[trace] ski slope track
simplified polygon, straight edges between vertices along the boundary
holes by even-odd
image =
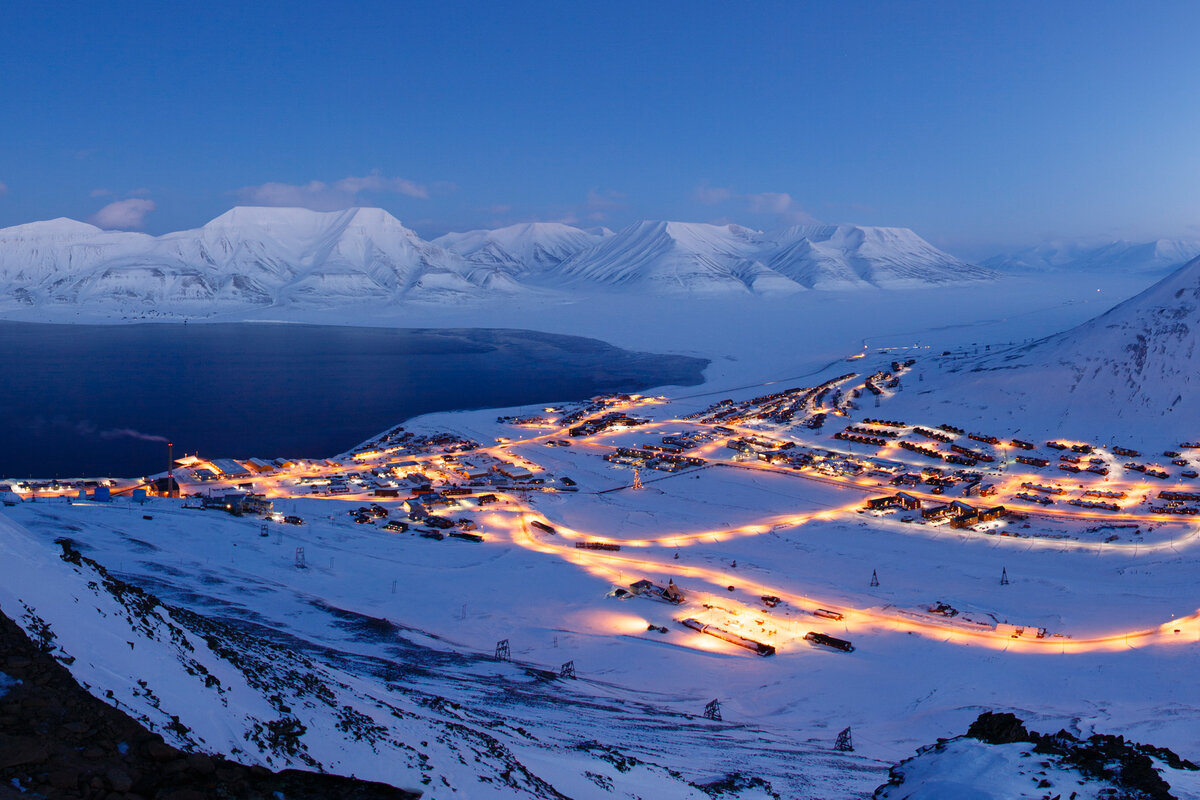
[[[358,208],[326,213],[291,208],[236,207],[197,229],[157,236],[104,230],[65,218],[0,229],[0,313],[5,309],[111,307],[118,311],[203,317],[244,308],[342,308],[367,301],[385,307],[412,304],[444,306],[550,294],[565,297],[602,291],[702,296],[789,294],[811,288],[913,288],[986,280],[996,274],[945,255],[908,230],[851,226],[809,226],[768,234],[741,227],[671,222],[638,222],[615,234],[605,229],[587,231],[556,223],[532,223],[447,235],[428,243],[380,208]]]

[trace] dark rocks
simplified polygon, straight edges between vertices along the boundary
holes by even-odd
[[[144,745],[143,750],[146,757],[152,761],[157,762],[165,762],[173,760],[178,752],[173,748],[160,741],[151,740]]]
[[[47,760],[49,756],[49,748],[35,737],[21,736],[10,736],[0,733],[0,770],[31,763],[41,762]]]
[[[1076,771],[1086,779],[1109,785],[1112,798],[1119,800],[1173,800],[1170,786],[1156,768],[1153,759],[1158,759],[1174,769],[1196,770],[1200,768],[1167,749],[1129,742],[1120,736],[1096,734],[1083,741],[1064,729],[1055,734],[1044,734],[1027,730],[1022,721],[1013,714],[984,712],[970,725],[966,736],[993,745],[1024,743],[1031,745],[1032,752],[1051,757],[1042,762],[1043,766]],[[890,783],[877,789],[876,796],[882,796],[889,787],[904,785],[902,763],[892,768]],[[922,755],[931,750],[942,752],[951,740],[939,739],[939,744],[918,750]],[[1037,785],[1044,788],[1050,785],[1044,780]]]
[[[114,767],[107,770],[105,774],[108,784],[114,792],[128,792],[133,788],[134,780],[130,775],[119,768]]]
[[[970,725],[966,736],[991,744],[1007,744],[1017,742],[1030,742],[1029,733],[1024,726],[1021,720],[1011,713],[1000,713],[984,712]]]

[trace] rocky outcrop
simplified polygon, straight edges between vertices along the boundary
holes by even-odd
[[[920,792],[946,791],[947,786],[966,797],[1013,797],[1076,798],[1078,793],[1063,794],[1064,786],[1082,787],[1089,784],[1102,796],[1116,800],[1170,800],[1175,797],[1165,774],[1174,771],[1197,771],[1200,767],[1165,748],[1135,743],[1117,735],[1095,734],[1084,740],[1064,729],[1052,735],[1029,731],[1014,714],[985,712],[972,723],[965,736],[939,740],[937,744],[921,748],[915,757],[901,762],[890,769],[889,782],[875,791],[877,800],[924,795]]]
[[[292,769],[274,772],[260,766],[245,766],[215,755],[184,752],[172,746],[127,715],[88,694],[57,661],[27,637],[23,630],[7,617],[0,614],[0,671],[11,679],[0,699],[0,800],[16,797],[76,798],[91,800],[210,800],[214,798],[265,800],[281,796],[294,800],[322,800],[335,797],[351,800],[412,800],[420,795],[382,784]]]

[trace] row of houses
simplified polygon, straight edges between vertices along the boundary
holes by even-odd
[[[641,449],[621,447],[603,457],[608,463],[647,468],[670,472],[676,472],[684,469],[702,466],[706,463],[704,459],[663,453],[657,453]]]

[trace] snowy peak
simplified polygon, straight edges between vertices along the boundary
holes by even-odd
[[[460,302],[528,292],[636,291],[653,294],[710,296],[790,293],[812,288],[922,287],[991,277],[993,273],[970,266],[938,250],[908,230],[847,225],[794,227],[773,235],[735,225],[657,221],[637,222],[616,233],[603,228],[587,231],[560,223],[537,222],[446,235],[428,243],[382,208],[360,208],[322,213],[301,208],[235,207],[197,228],[158,236],[101,230],[85,223],[59,219],[0,229],[0,303],[34,306],[108,302],[138,313],[184,305],[191,314],[248,305],[323,307],[367,300],[373,303]]]
[[[555,266],[604,238],[605,233],[590,233],[562,223],[544,222],[528,222],[491,230],[477,230],[464,233],[451,233],[433,240],[433,244],[464,257],[468,263],[481,267],[498,269],[511,275],[540,272]]]
[[[658,221],[646,221],[633,224],[566,261],[559,267],[558,274],[565,282],[615,288],[633,286],[664,293],[705,294],[754,291],[760,279],[774,280],[773,289],[799,290],[799,286],[770,271],[757,260],[761,233],[737,226]]]
[[[888,288],[906,288],[995,278],[995,272],[968,264],[936,248],[909,229],[850,225],[804,225],[790,228],[773,235],[774,246],[765,261],[771,268],[806,286],[814,288],[849,288],[867,285]]]
[[[639,285],[667,292],[701,293],[798,291],[804,288],[833,289],[877,287],[906,288],[991,279],[996,273],[967,264],[937,249],[908,229],[833,225],[796,226],[770,235],[739,226],[659,221],[636,223],[562,264],[561,271],[567,280],[610,286]]]
[[[299,208],[236,207],[212,220],[197,231],[206,235],[241,240],[271,241],[278,245],[305,245],[321,242],[328,243],[349,235],[376,238],[394,238],[419,241],[418,236],[385,210],[376,208],[355,208],[333,212],[317,212]],[[194,232],[184,232],[167,236],[186,236]]]
[[[22,304],[101,302],[145,305],[329,305],[356,299],[444,299],[477,293],[481,288],[469,281],[462,259],[422,240],[382,208],[356,208],[334,212],[317,212],[298,208],[236,207],[196,229],[153,237],[142,234],[112,233],[67,220],[0,230],[0,279],[6,279],[2,292]],[[30,238],[30,229],[51,234]]]
[[[0,229],[0,241],[11,241],[27,239],[61,239],[96,235],[102,233],[102,229],[90,224],[62,217],[49,220],[32,222],[7,228]]]

